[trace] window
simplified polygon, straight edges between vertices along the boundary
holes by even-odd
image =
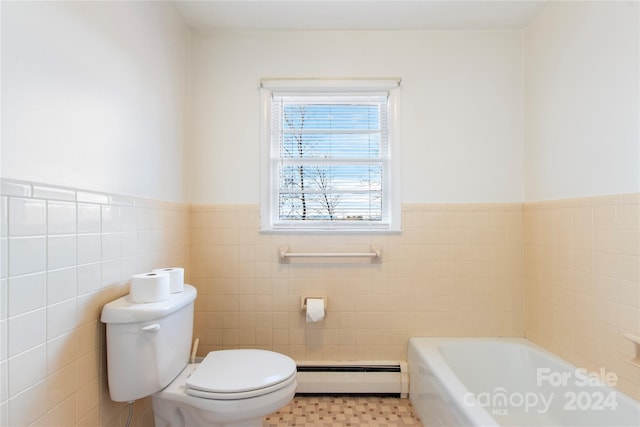
[[[261,226],[264,231],[292,230],[399,231],[399,214],[398,173],[391,160],[397,157],[397,143],[394,132],[396,89],[400,80],[355,80],[351,81],[303,80],[274,80],[262,81],[263,135],[263,156]]]

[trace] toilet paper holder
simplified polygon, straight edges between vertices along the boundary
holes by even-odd
[[[324,302],[324,306],[326,311],[327,305],[327,298],[324,296],[310,296],[308,297],[302,297],[300,298],[301,302],[301,311],[306,311],[307,307],[307,299],[322,299]]]

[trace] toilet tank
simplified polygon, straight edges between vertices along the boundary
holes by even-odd
[[[148,396],[166,387],[184,368],[189,360],[193,330],[194,302],[198,293],[192,285],[185,285],[183,292],[171,294],[169,300],[152,303],[132,303],[128,294],[103,306],[101,321],[106,324],[107,366],[108,382],[111,399],[118,402],[131,401]]]

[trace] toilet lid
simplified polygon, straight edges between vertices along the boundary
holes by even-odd
[[[290,358],[284,355],[270,351],[249,349],[240,349],[238,350],[226,350],[210,352],[186,382],[188,388],[211,393],[240,393],[270,388],[291,378],[296,372],[295,362]]]

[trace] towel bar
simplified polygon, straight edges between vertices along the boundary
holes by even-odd
[[[376,247],[371,247],[371,252],[347,252],[343,253],[339,252],[314,252],[310,253],[302,252],[289,252],[289,247],[279,248],[279,257],[281,262],[286,262],[288,258],[299,257],[334,257],[332,258],[338,257],[342,258],[355,257],[359,258],[364,257],[372,258],[373,262],[381,259],[381,249]]]

